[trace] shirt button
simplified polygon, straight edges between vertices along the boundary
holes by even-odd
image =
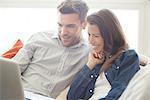
[[[91,93],[94,91],[91,89],[88,91]]]
[[[89,77],[93,78],[95,76],[92,75]]]
[[[119,66],[115,67],[118,69],[119,69]]]
[[[96,73],[95,75],[94,75],[96,79],[98,76]]]

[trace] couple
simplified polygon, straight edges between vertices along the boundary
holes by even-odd
[[[48,32],[38,33],[34,35],[29,39],[27,43],[17,54],[13,59],[20,65],[21,72],[22,78],[22,82],[25,90],[53,98],[57,98],[58,95],[67,87],[71,84],[67,97],[68,100],[76,100],[81,99],[85,100],[91,98],[95,98],[93,94],[97,92],[100,93],[98,98],[110,100],[117,100],[121,95],[127,86],[130,80],[139,69],[139,62],[137,54],[134,50],[129,50],[125,39],[123,33],[122,29],[119,22],[115,16],[110,10],[106,9],[101,10],[95,13],[88,16],[86,22],[85,20],[88,10],[87,4],[80,0],[65,0],[57,7],[58,11],[58,34],[54,34],[54,32]],[[87,23],[87,27],[89,36],[90,50],[86,43],[81,36],[81,32],[85,27]],[[104,92],[99,91],[99,85],[104,83],[108,83],[104,87],[107,87]]]

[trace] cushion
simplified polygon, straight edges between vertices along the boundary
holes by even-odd
[[[127,87],[119,99],[120,100],[150,100],[150,96],[149,92],[150,88],[150,64],[147,64],[146,67],[142,67],[141,70],[138,71],[134,76],[129,83]]]
[[[12,48],[7,51],[3,54],[2,53],[2,57],[11,59],[12,58],[16,55],[19,50],[19,49],[23,47],[23,44],[21,40],[19,38],[15,44],[14,44]]]

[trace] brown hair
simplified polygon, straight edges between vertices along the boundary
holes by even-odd
[[[87,18],[87,22],[92,25],[92,24],[96,25],[99,29],[102,37],[104,41],[104,52],[105,52],[110,55],[112,55],[112,58],[110,59],[107,60],[109,61],[104,62],[103,66],[104,70],[109,68],[107,68],[117,56],[119,56],[121,50],[124,50],[128,48],[128,46],[126,42],[122,28],[120,24],[120,23],[117,18],[110,10],[106,9],[103,9],[99,11],[88,16]]]
[[[88,9],[89,9],[85,2],[84,2],[81,0],[66,0],[62,2],[57,8],[60,13],[65,14],[77,13],[78,14],[81,21],[85,21],[85,19],[87,15]]]

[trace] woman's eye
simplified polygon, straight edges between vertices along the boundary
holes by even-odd
[[[98,34],[94,34],[94,37],[100,37],[102,36]]]
[[[94,37],[100,37],[98,35],[94,35]]]
[[[97,37],[99,37],[101,35],[97,35],[88,33],[88,36]]]

